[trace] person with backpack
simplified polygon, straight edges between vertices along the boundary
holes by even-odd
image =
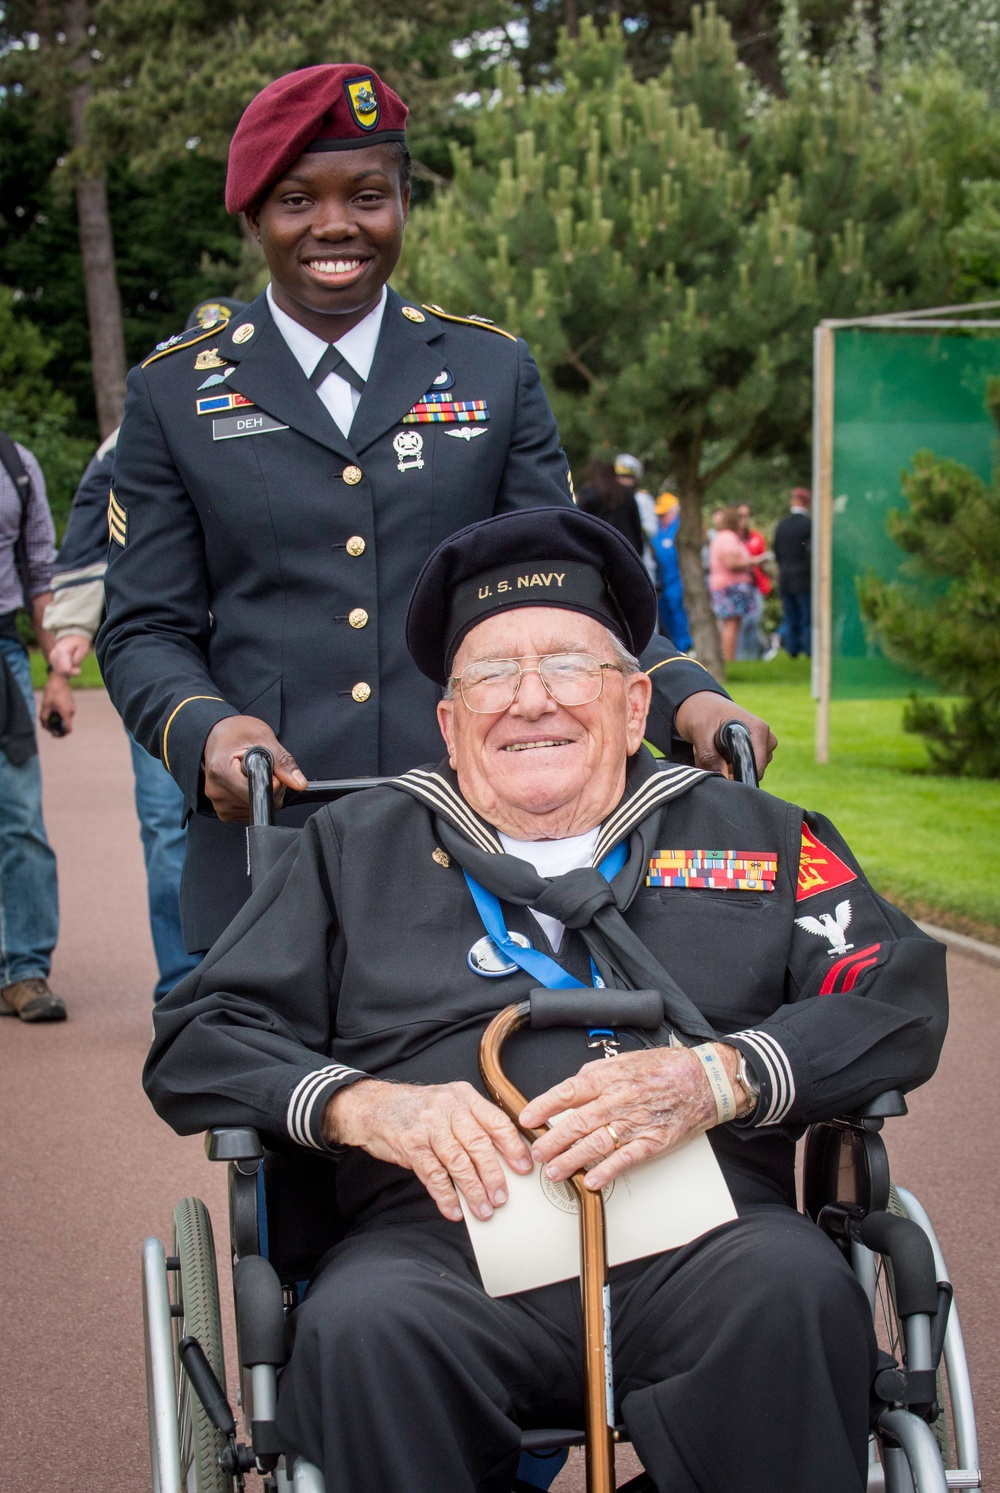
[[[54,641],[43,627],[44,611],[50,599],[55,535],[42,472],[33,453],[0,434],[0,1015],[16,1016],[28,1023],[65,1020],[66,1003],[48,987],[51,959],[58,935],[57,862],[48,841],[42,815],[41,776],[33,718],[34,704],[29,656],[16,625],[19,609],[28,611],[46,660]],[[40,711],[42,723],[57,737],[69,733],[75,708],[68,679],[51,673]]]

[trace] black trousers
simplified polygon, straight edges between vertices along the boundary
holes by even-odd
[[[278,1421],[283,1439],[324,1470],[329,1493],[508,1493],[518,1463],[520,1427],[581,1424],[580,1290],[576,1280],[493,1301],[482,1290],[464,1226],[441,1222],[387,1224],[351,1236],[335,1249],[296,1313],[294,1350],[280,1383]],[[760,1207],[684,1248],[615,1269],[611,1283],[616,1405],[641,1460],[662,1493],[857,1493],[865,1487],[869,1387],[874,1369],[874,1342],[868,1303],[844,1259],[814,1224],[784,1207]]]

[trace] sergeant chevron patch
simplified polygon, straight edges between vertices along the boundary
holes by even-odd
[[[772,892],[777,872],[778,862],[776,853],[727,850],[666,849],[657,851],[650,861],[645,885],[649,887],[674,887],[731,891]]]
[[[110,488],[108,512],[109,540],[117,543],[124,548],[127,542],[127,527],[128,521],[127,512],[118,501]]]

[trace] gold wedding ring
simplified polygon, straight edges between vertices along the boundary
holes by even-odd
[[[607,1123],[605,1127],[611,1136],[614,1144],[614,1149],[617,1150],[621,1147],[621,1141],[619,1135],[611,1124]]]

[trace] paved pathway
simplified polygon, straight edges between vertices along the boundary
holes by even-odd
[[[187,1192],[204,1197],[220,1230],[225,1231],[225,1170],[205,1162],[200,1138],[177,1138],[154,1116],[138,1081],[148,1041],[154,968],[146,921],[144,880],[126,739],[102,692],[80,694],[77,728],[69,739],[42,742],[48,826],[60,863],[63,928],[52,983],[67,999],[71,1018],[64,1026],[28,1028],[11,1019],[0,1023],[0,1488],[11,1493],[76,1493],[84,1486],[105,1493],[149,1493],[139,1274],[140,1243],[149,1232],[169,1237],[172,1203]],[[919,1192],[937,1222],[958,1290],[974,1372],[985,1464],[993,1478],[1000,1470],[1000,1371],[990,1349],[1000,1338],[1000,1306],[993,1265],[1000,1225],[991,1113],[1000,1014],[1000,972],[957,956],[951,960],[954,1006],[953,1030],[938,1077],[913,1099],[911,1119],[892,1123],[889,1140],[898,1177]],[[560,1493],[583,1489],[578,1466],[558,1480]]]

